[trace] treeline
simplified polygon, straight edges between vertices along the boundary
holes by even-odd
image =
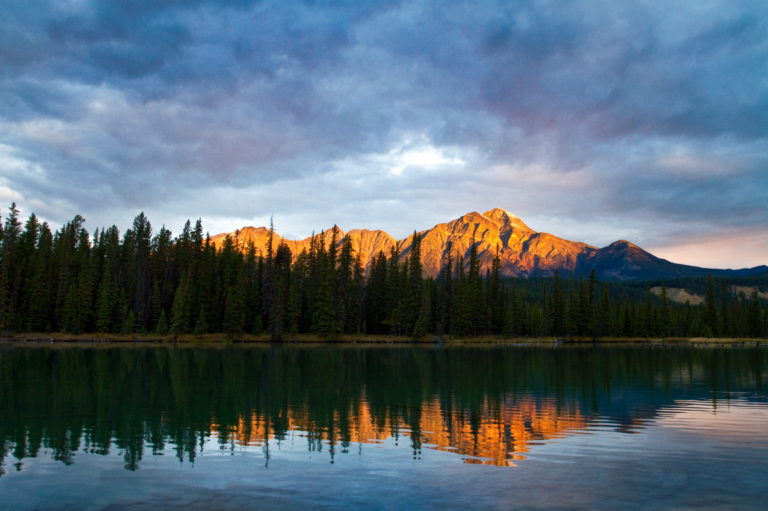
[[[386,334],[416,337],[428,335],[478,336],[483,335],[612,337],[693,336],[767,337],[766,308],[756,289],[750,298],[733,294],[725,284],[708,279],[704,305],[677,304],[646,289],[643,300],[634,300],[591,275],[589,279],[542,279],[534,293],[526,282],[501,277],[501,261],[497,256],[490,270],[481,273],[476,245],[472,245],[467,258],[448,249],[439,277],[423,279],[420,258],[420,241],[416,233],[409,251],[403,258],[394,247],[389,254],[379,253],[366,273],[348,237],[339,238],[338,229],[313,236],[309,249],[295,256],[285,244],[274,245],[271,236],[263,253],[251,245],[239,248],[229,236],[220,246],[213,246],[199,219],[193,227],[189,220],[176,238],[163,226],[156,234],[142,212],[122,237],[115,226],[88,234],[79,215],[55,232],[33,214],[22,224],[14,203],[0,230],[0,331],[186,334],[225,333],[233,337],[267,332],[276,341],[298,333],[312,333],[329,339],[345,334]]]

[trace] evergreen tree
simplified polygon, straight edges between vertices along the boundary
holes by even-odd
[[[281,340],[288,321],[291,278],[290,273],[290,267],[292,255],[290,249],[286,244],[281,242],[276,253],[274,261],[275,295],[270,313],[270,333],[273,340]]]
[[[348,313],[348,333],[362,333],[365,328],[363,317],[364,290],[365,286],[364,271],[361,255],[362,254],[358,253],[353,266],[353,273]]]
[[[491,333],[500,334],[504,331],[504,311],[507,309],[505,301],[505,294],[503,291],[501,277],[501,263],[499,247],[497,245],[490,276],[488,280],[488,290],[487,303],[489,304]]]
[[[472,287],[464,272],[464,257],[460,255],[458,259],[456,268],[455,297],[453,308],[455,312],[452,327],[452,333],[461,336],[467,336],[472,334],[473,326]]]
[[[114,307],[115,302],[111,279],[107,275],[102,281],[99,292],[97,304],[97,308],[96,331],[106,333],[113,331],[114,319],[115,312]]]
[[[62,306],[61,319],[60,325],[63,331],[76,334],[80,333],[79,324],[80,326],[79,311],[79,295],[76,283],[72,283],[69,287]]]
[[[466,298],[468,302],[467,307],[470,312],[469,321],[469,329],[467,333],[471,335],[478,335],[484,333],[484,325],[486,325],[485,309],[483,301],[482,283],[480,273],[480,268],[476,243],[473,234],[472,243],[470,247],[469,268],[466,283]]]
[[[273,337],[278,329],[270,316],[272,312],[276,298],[274,260],[273,246],[274,238],[274,224],[272,219],[270,219],[270,226],[265,256],[263,262],[261,292],[261,315]]]
[[[339,256],[335,279],[336,283],[336,321],[341,326],[343,331],[350,332],[349,324],[350,316],[354,298],[352,294],[353,263],[354,263],[352,242],[350,238],[347,234],[341,241],[341,250]]]
[[[748,319],[748,328],[750,337],[757,338],[762,337],[763,332],[762,319],[762,313],[760,305],[760,301],[757,286],[753,290],[749,306]]]
[[[313,321],[313,331],[325,339],[334,339],[338,337],[340,330],[336,321],[336,317],[333,305],[334,301],[332,294],[331,278],[324,278],[320,280],[320,286],[317,292],[317,307],[316,305]]]
[[[553,289],[550,308],[550,317],[551,333],[555,336],[563,336],[566,331],[565,319],[566,315],[565,304],[565,296],[563,288],[563,283],[558,271],[555,271],[553,285]]]
[[[151,294],[152,290],[150,260],[150,256],[152,232],[151,224],[142,211],[134,220],[132,229],[133,235],[131,239],[135,245],[132,249],[134,260],[130,266],[133,273],[129,278],[135,285],[132,308],[135,316],[137,328],[142,331],[146,331],[149,327],[151,316]]]
[[[193,322],[195,334],[204,334],[213,331],[221,331],[221,322],[227,290],[232,284],[232,273],[237,271],[240,257],[235,251],[231,238],[225,239],[224,246],[218,255],[216,249],[210,242],[210,238],[206,237],[200,246],[198,255],[198,243],[194,241],[195,259],[190,271],[193,275],[197,275],[196,279],[190,281],[192,288],[188,290],[189,310],[197,312]],[[221,275],[217,276],[218,263],[221,263]],[[219,286],[219,278],[223,281]],[[193,240],[198,237],[194,234]]]
[[[31,281],[33,280],[34,260],[41,225],[33,212],[25,224],[24,229],[18,237],[17,250],[17,270],[13,278],[13,295],[9,297],[11,308],[15,313],[11,324],[14,329],[19,329],[29,324],[29,312],[32,299],[31,293]]]
[[[415,335],[414,330],[415,325],[418,318],[421,313],[423,286],[420,243],[421,245],[421,237],[414,231],[408,259],[407,270],[408,274],[407,278],[402,315],[403,323],[403,330],[411,335]],[[425,312],[428,321],[429,313]]]
[[[339,332],[336,321],[336,312],[334,306],[335,302],[333,294],[334,280],[334,268],[331,264],[331,258],[326,250],[325,233],[321,232],[313,249],[313,260],[310,265],[310,279],[313,291],[312,331],[323,337],[328,339],[337,337]]]
[[[596,336],[606,336],[615,331],[612,327],[608,285],[604,284],[601,289],[596,315],[596,323],[597,325]]]
[[[641,334],[643,336],[652,336],[656,335],[656,325],[655,310],[651,293],[650,288],[646,288],[645,294],[643,316],[643,330]]]
[[[720,329],[719,334],[725,336],[733,333],[733,327],[731,324],[731,320],[729,308],[729,295],[727,285],[725,279],[721,279],[720,294],[720,304],[719,323]]]
[[[439,319],[437,333],[441,335],[452,330],[451,326],[452,322],[452,307],[454,299],[453,292],[453,268],[452,243],[449,239],[446,243],[445,255],[445,262],[440,272],[439,277],[440,304],[438,308],[439,312]]]
[[[254,321],[253,322],[252,333],[257,336],[261,335],[264,331],[263,322],[260,315],[257,315]]]
[[[660,303],[659,318],[659,333],[662,337],[666,337],[670,335],[671,327],[670,311],[666,285],[663,285],[661,291]]]
[[[190,324],[190,308],[191,304],[190,281],[190,274],[185,272],[182,277],[176,291],[174,298],[171,315],[170,333],[174,335],[184,334],[189,332]]]
[[[719,326],[717,314],[717,310],[714,286],[712,275],[708,274],[707,278],[706,289],[704,314],[705,314],[703,323],[706,325],[707,329],[706,333],[708,337],[712,337],[718,334]]]
[[[388,287],[389,280],[387,259],[384,253],[380,251],[375,257],[370,270],[365,291],[365,322],[369,333],[378,334],[385,333],[388,329],[387,321]]]
[[[400,255],[398,247],[395,245],[390,250],[389,262],[387,272],[388,279],[386,308],[388,312],[387,322],[391,333],[395,335],[402,335],[402,297],[403,289],[402,274],[399,263]]]
[[[431,294],[429,291],[432,282],[430,278],[425,285],[428,287],[420,293],[421,297],[421,301],[419,309],[418,316],[413,328],[412,335],[413,339],[419,339],[427,335],[430,330],[432,310],[431,301]]]
[[[9,213],[2,230],[2,240],[0,246],[0,330],[14,328],[15,318],[15,301],[17,296],[16,279],[19,263],[17,249],[17,242],[21,232],[21,224],[18,218],[19,212],[14,202],[9,207]]]
[[[168,334],[169,330],[168,320],[166,315],[165,310],[162,310],[160,314],[159,320],[158,320],[155,332],[158,335],[163,336]]]
[[[41,225],[36,252],[34,256],[32,275],[30,281],[29,313],[27,326],[29,330],[42,332],[51,330],[51,297],[52,279],[50,271],[53,243],[53,236],[46,222]]]
[[[224,332],[230,337],[234,338],[242,335],[244,331],[246,319],[245,298],[245,283],[242,278],[237,284],[229,288],[226,299],[224,321]]]
[[[514,280],[511,285],[510,296],[510,302],[511,306],[505,310],[503,335],[508,336],[523,336],[527,334],[526,322],[526,316],[523,301],[520,295],[517,291],[517,287]]]
[[[136,322],[136,318],[133,310],[129,310],[128,315],[125,320],[124,325],[123,323],[122,333],[127,334],[132,334],[136,332],[137,327]]]
[[[211,317],[211,311],[207,309],[205,305],[201,303],[194,325],[193,333],[197,335],[203,335],[209,333],[212,329],[209,322],[209,317]]]

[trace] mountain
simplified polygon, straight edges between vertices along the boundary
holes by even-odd
[[[418,233],[421,238],[421,258],[425,276],[436,277],[447,256],[449,242],[455,261],[462,257],[467,266],[471,244],[476,242],[481,271],[489,269],[498,250],[502,264],[502,274],[506,276],[526,277],[551,276],[557,269],[564,274],[587,275],[594,269],[599,279],[624,281],[704,276],[710,273],[714,276],[746,276],[768,272],[768,266],[736,270],[709,269],[673,263],[655,256],[628,241],[620,240],[600,249],[582,242],[574,242],[546,233],[533,231],[519,217],[499,208],[482,213],[471,212],[449,222],[436,225],[430,229]],[[391,249],[397,245],[401,259],[408,257],[413,239],[413,235],[401,240],[396,240],[382,230],[355,229],[346,233],[350,237],[355,253],[359,253],[367,270],[376,255],[381,251],[388,255]],[[219,247],[228,235],[243,250],[252,242],[257,251],[265,251],[270,231],[263,227],[245,227],[233,233],[224,233],[212,237],[212,242]],[[282,242],[288,246],[295,258],[302,250],[308,250],[311,239],[289,240],[274,232],[273,242],[275,247]],[[346,235],[341,229],[337,229],[337,244]],[[331,228],[324,234],[326,245],[331,239]]]

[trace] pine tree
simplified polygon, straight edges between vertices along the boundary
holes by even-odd
[[[398,247],[395,245],[390,250],[389,262],[387,270],[388,283],[387,288],[387,299],[386,306],[388,314],[387,322],[391,333],[395,335],[402,335],[402,307],[403,287],[402,276],[404,272],[401,271],[399,263],[400,255]]]
[[[41,226],[34,213],[31,214],[18,238],[17,245],[17,270],[12,280],[13,293],[8,299],[15,314],[11,322],[13,329],[21,329],[29,323],[29,314],[31,302],[33,298],[30,294],[31,288],[31,282],[34,276],[35,265],[34,267],[36,248]]]
[[[17,291],[14,285],[18,269],[17,241],[21,233],[21,224],[18,218],[19,212],[14,202],[9,207],[9,214],[2,231],[2,241],[0,245],[0,286],[0,330],[7,329],[13,329],[15,320],[15,303]]]
[[[518,294],[515,280],[513,280],[511,285],[510,294],[510,307],[505,312],[503,334],[508,337],[521,336],[525,335],[526,331],[525,326],[525,316],[523,307],[523,303],[519,294]]]
[[[501,261],[499,248],[497,244],[496,253],[492,265],[490,276],[488,279],[488,295],[486,300],[489,305],[490,317],[490,328],[492,333],[497,334],[503,333],[504,329],[504,312],[507,308],[505,302],[505,294],[503,291],[501,277]]]
[[[114,292],[112,286],[111,280],[107,274],[102,280],[97,301],[97,308],[96,331],[103,333],[112,332],[114,323]]]
[[[452,333],[462,336],[467,336],[472,334],[473,328],[473,318],[472,287],[464,272],[464,261],[463,256],[459,256],[456,267],[455,300],[453,308],[455,312],[452,328]]]
[[[203,335],[211,332],[211,327],[208,319],[210,315],[210,311],[206,309],[205,305],[201,304],[197,315],[197,319],[194,321],[194,325],[193,333],[196,335]]]
[[[78,244],[78,260],[79,272],[77,277],[78,307],[78,324],[77,328],[78,332],[92,331],[95,324],[95,311],[96,293],[98,282],[99,265],[94,259],[91,254],[91,246],[88,233],[85,229],[81,229]]]
[[[302,309],[302,294],[303,280],[301,280],[294,275],[292,275],[288,286],[288,290],[285,325],[285,330],[287,334],[294,334],[299,333],[300,329]]]
[[[728,335],[732,332],[733,328],[729,311],[729,295],[727,285],[725,279],[721,279],[720,284],[720,312],[719,316],[720,322],[720,335],[724,336]]]
[[[565,320],[566,316],[565,297],[563,287],[563,282],[558,271],[555,271],[554,278],[550,310],[551,310],[551,318],[550,322],[552,331],[551,333],[555,336],[561,336],[565,334],[566,330]]]
[[[365,322],[369,332],[375,334],[380,334],[385,332],[389,326],[386,323],[387,318],[388,282],[388,268],[387,259],[384,253],[380,251],[375,257],[370,270],[365,291]]]
[[[36,251],[34,257],[32,274],[29,286],[30,290],[28,326],[28,330],[42,332],[51,330],[51,276],[50,272],[53,238],[47,223],[42,223]]]
[[[643,330],[641,334],[643,337],[656,336],[656,325],[655,310],[653,302],[652,295],[650,288],[646,288],[644,296],[643,323]]]
[[[72,283],[67,291],[62,308],[61,317],[61,327],[64,332],[76,334],[80,333],[79,326],[79,296],[76,283]]]
[[[340,332],[336,320],[333,304],[333,299],[330,279],[326,278],[320,281],[320,287],[317,293],[317,306],[315,310],[313,324],[313,329],[317,334],[326,339],[333,339],[337,338]]]
[[[361,255],[362,254],[358,253],[353,266],[353,274],[350,295],[348,314],[348,333],[362,333],[364,329],[363,312],[364,291],[365,285],[364,272]]]
[[[252,333],[257,336],[261,335],[264,331],[263,322],[261,318],[261,315],[257,315],[254,321],[253,322]]]
[[[704,314],[705,314],[703,323],[707,326],[707,336],[712,337],[718,335],[719,327],[715,294],[713,279],[711,274],[708,274],[706,288]]]
[[[288,317],[289,299],[291,281],[290,270],[291,259],[292,257],[290,249],[286,244],[281,242],[275,255],[273,267],[275,292],[270,313],[270,333],[272,340],[276,341],[281,340],[285,329]]]
[[[173,292],[176,286],[174,270],[175,262],[174,258],[172,232],[162,226],[152,243],[151,263],[152,277],[152,315],[151,322],[156,326],[162,311],[169,311],[172,305]]]
[[[762,323],[762,314],[758,292],[758,288],[754,287],[749,305],[748,320],[748,328],[750,337],[757,338],[761,337],[763,332]]]
[[[449,239],[446,243],[445,258],[445,263],[441,270],[438,278],[440,303],[438,306],[439,321],[437,331],[438,335],[442,335],[447,332],[451,331],[452,315],[452,307],[454,299],[453,292],[453,266],[452,243]]]
[[[425,336],[429,333],[431,322],[432,309],[431,302],[431,292],[429,292],[431,285],[431,278],[424,284],[427,288],[421,291],[421,301],[417,317],[412,332],[412,337],[415,339],[419,339]]]
[[[469,268],[466,283],[466,287],[467,291],[466,298],[468,302],[467,306],[470,312],[469,321],[469,329],[468,333],[471,335],[478,335],[482,333],[486,324],[485,309],[483,301],[482,283],[476,242],[473,235],[472,242],[470,249]]]
[[[163,336],[168,334],[169,328],[168,322],[165,310],[162,310],[159,317],[155,331],[157,335]]]
[[[350,332],[349,325],[350,315],[353,304],[352,288],[353,268],[353,249],[351,239],[347,234],[341,241],[341,249],[338,260],[338,266],[335,277],[336,285],[336,321],[340,325],[342,330],[346,332]]]
[[[597,325],[596,336],[606,336],[615,332],[616,331],[612,328],[608,286],[604,284],[601,289],[596,315],[596,323]]]
[[[224,303],[226,299],[226,287],[232,278],[229,274],[233,271],[231,259],[236,263],[240,258],[234,251],[231,238],[225,239],[224,246],[217,258],[216,248],[210,243],[208,236],[200,245],[200,253],[195,255],[195,261],[189,272],[197,276],[195,280],[190,280],[191,287],[188,291],[189,311],[195,313],[193,320],[195,334],[204,334],[213,331],[221,331],[220,315],[223,311]],[[217,269],[220,260],[224,267],[221,278],[224,282],[224,287],[218,286]],[[193,246],[197,247],[198,243],[194,242]],[[192,238],[196,239],[197,235]]]
[[[276,298],[274,259],[273,245],[274,241],[274,226],[273,219],[270,219],[270,228],[266,248],[266,254],[263,261],[261,295],[261,315],[273,337],[277,332],[277,328],[271,316]]]
[[[136,318],[133,310],[129,310],[128,315],[123,325],[122,329],[122,333],[129,335],[135,333],[137,329]]]
[[[225,309],[224,324],[224,332],[230,337],[234,338],[243,335],[246,318],[244,281],[241,280],[238,284],[230,288],[227,293]]]
[[[170,333],[176,335],[188,333],[190,322],[190,281],[189,273],[184,273],[177,288],[174,298],[172,309],[171,318]]]
[[[247,311],[246,324],[246,331],[252,332],[255,318],[254,312],[259,310],[260,306],[258,302],[258,289],[259,285],[258,280],[258,265],[254,243],[251,240],[247,245],[244,266],[244,276],[246,288],[245,299],[246,303],[245,306]]]
[[[671,326],[669,302],[668,298],[666,285],[662,285],[660,301],[659,318],[659,333],[662,337],[666,337],[670,335]]]
[[[404,331],[415,335],[414,330],[415,324],[420,314],[420,310],[423,303],[423,284],[420,246],[421,242],[420,236],[414,231],[408,259],[407,268],[408,273],[404,301],[402,318]]]
[[[588,292],[588,301],[586,305],[586,313],[587,333],[590,337],[595,338],[597,337],[599,328],[598,325],[597,310],[596,295],[598,282],[597,281],[595,269],[591,269],[589,277]]]

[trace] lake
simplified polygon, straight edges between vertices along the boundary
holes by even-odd
[[[617,346],[336,346],[34,346],[0,345],[0,508],[5,509],[307,509],[363,508],[368,509],[681,509],[765,509],[768,497],[768,351],[765,347]]]

